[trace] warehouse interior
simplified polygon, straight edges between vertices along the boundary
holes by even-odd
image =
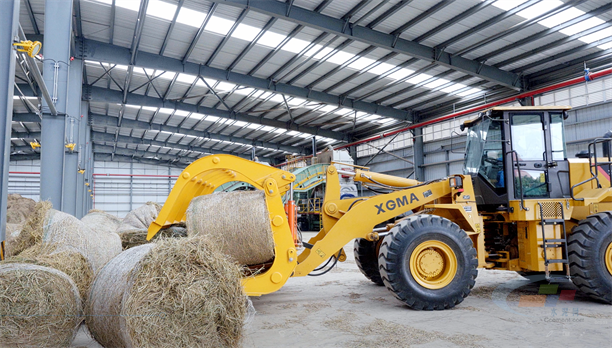
[[[569,106],[563,129],[566,157],[573,158],[612,129],[612,1],[602,0],[79,0],[0,0],[0,108],[5,131],[0,137],[3,153],[0,210],[0,240],[6,240],[7,198],[12,193],[37,201],[49,201],[53,208],[80,219],[94,208],[121,218],[148,202],[165,203],[184,169],[201,158],[212,155],[231,155],[289,171],[315,164],[316,156],[331,150],[347,153],[352,164],[383,174],[427,182],[463,173],[468,130],[459,126],[492,107]],[[341,265],[327,280],[340,302],[330,304],[300,290],[313,285],[300,278],[291,288],[321,307],[307,313],[321,316],[311,329],[329,339],[318,341],[313,337],[287,333],[303,325],[291,312],[311,306],[303,301],[293,302],[287,291],[253,299],[257,313],[247,330],[245,346],[264,346],[271,332],[281,332],[268,346],[368,346],[377,342],[351,338],[370,322],[365,317],[345,326],[339,317],[374,310],[377,301],[358,301],[358,297],[380,298],[379,289],[369,288],[351,298],[363,284],[351,267]],[[493,335],[477,330],[483,337],[468,343],[442,336],[421,340],[402,336],[399,326],[406,318],[417,321],[424,312],[408,311],[397,304],[379,301],[384,311],[392,311],[386,330],[406,341],[380,341],[381,346],[476,346],[501,339],[504,324],[493,313],[500,310],[493,301],[478,296],[468,311],[434,312],[414,327],[427,336],[427,321],[492,321]],[[513,318],[511,335],[525,335],[531,344],[543,343],[546,336],[594,345],[609,344],[612,321],[609,307],[577,297],[582,302],[565,307],[586,309],[579,327],[560,322],[549,324],[542,315],[526,318],[531,328]],[[493,271],[483,282],[492,289],[497,279],[513,280],[502,271]],[[470,329],[463,323],[455,329],[440,327],[438,331],[462,332]],[[310,222],[301,229],[315,232],[322,225]],[[560,286],[573,292],[573,284]],[[285,312],[274,317],[274,309]],[[530,285],[535,296],[539,288]]]

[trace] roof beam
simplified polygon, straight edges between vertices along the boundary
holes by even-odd
[[[464,55],[488,44],[494,41],[498,40],[535,24],[540,21],[559,13],[573,6],[575,6],[587,0],[570,0],[544,13],[533,18],[527,19],[501,32],[491,36],[489,36],[485,39],[475,43],[455,53],[457,55]]]
[[[500,10],[502,13],[487,20],[457,35],[452,37],[441,43],[435,47],[443,50],[451,45],[472,35],[473,34],[483,30],[490,26],[494,25],[535,4],[541,0],[530,0],[518,6],[507,11]]]
[[[127,119],[123,119],[121,127],[117,127],[118,117],[95,114],[90,114],[90,118],[92,125],[104,127],[109,127],[133,129],[148,130],[163,131],[167,132],[193,136],[198,138],[203,137],[215,140],[268,148],[295,153],[303,153],[305,148],[283,145],[279,143],[265,142],[238,137],[229,136],[220,134],[210,133],[203,131],[191,129],[164,125],[156,123],[152,123]]]
[[[223,50],[223,48],[229,40],[236,29],[241,23],[244,19],[248,13],[248,9],[244,9],[236,20],[232,26],[229,31],[215,49],[211,55],[206,62],[205,65],[210,66],[219,53]]]
[[[179,59],[165,57],[145,52],[140,52],[135,63],[139,67],[175,72],[180,72],[254,88],[292,96],[333,105],[342,106],[371,114],[376,114],[386,117],[395,118],[401,120],[410,120],[410,115],[405,111],[343,97],[309,89],[281,83],[274,83],[270,80],[232,72],[189,62],[184,63]],[[130,59],[129,49],[96,41],[85,39],[85,50],[83,58],[115,64],[129,65]],[[296,7],[291,13],[299,12],[300,8]]]
[[[607,28],[612,26],[612,19],[606,22],[594,27],[571,36],[568,36],[545,45],[539,46],[536,48],[519,55],[514,56],[498,63],[493,66],[500,67],[506,66],[524,59],[529,58],[550,49],[556,48],[566,43],[568,43],[578,39],[581,37],[588,35]],[[518,68],[513,70],[513,72],[519,72],[525,70],[522,66]],[[548,58],[545,60],[549,61]]]
[[[29,0],[24,0],[25,7],[26,9],[35,33],[36,35],[40,35],[40,33],[34,14],[32,9],[31,4]]]
[[[193,151],[204,153],[217,154],[226,154],[248,158],[249,157],[239,152],[230,152],[214,150],[210,147],[202,147],[185,145],[174,143],[145,139],[139,137],[118,135],[116,136],[113,134],[93,131],[91,141],[98,142],[114,142],[127,144],[148,145],[170,148],[178,150]],[[248,149],[249,155],[250,153],[250,149]],[[246,148],[243,152],[246,152]]]
[[[166,33],[164,40],[160,49],[159,54],[163,56],[168,43],[173,31],[176,24],[179,13],[182,7],[185,0],[179,0],[176,10],[170,25]]]
[[[382,14],[377,17],[373,20],[367,25],[367,28],[373,29],[373,28],[399,11],[409,4],[415,0],[402,0],[389,9]]]
[[[194,38],[191,42],[182,60],[183,63],[186,63],[194,49],[201,37],[203,33],[205,28],[216,9],[217,5],[218,4],[213,4],[209,10],[201,26],[198,30]]]
[[[487,7],[493,3],[498,0],[486,0],[476,5],[454,17],[446,21],[442,24],[421,35],[412,41],[421,42],[432,36],[433,36],[442,31],[464,19],[481,10]]]
[[[174,167],[183,169],[191,163],[191,159],[181,159],[177,162],[172,162],[164,163],[157,160],[138,157],[127,156],[115,154],[98,153],[94,153],[94,161],[109,162],[137,163],[147,164],[152,165],[158,165],[162,164],[166,166]]]
[[[160,160],[171,161],[177,161],[182,158],[187,159],[192,161],[197,159],[203,156],[195,157],[181,156],[178,154],[173,155],[165,154],[159,154],[161,153],[145,150],[146,151],[130,149],[110,146],[98,145],[94,143],[93,149],[94,153],[115,154],[127,156],[134,156],[139,157],[150,156],[159,158]]]
[[[87,96],[89,101],[120,104],[127,104],[151,107],[156,108],[166,108],[209,115],[256,124],[260,124],[288,130],[292,130],[304,133],[323,136],[341,141],[348,140],[345,134],[340,133],[313,127],[302,126],[298,124],[289,124],[285,122],[248,115],[248,114],[218,109],[181,102],[171,101],[132,93],[128,93],[124,102],[122,92],[99,87],[87,86],[84,89],[83,94]]]
[[[586,13],[573,19],[564,22],[551,28],[539,32],[500,48],[483,55],[475,59],[480,61],[484,61],[516,48],[530,43],[547,36],[558,32],[566,28],[608,11],[612,8],[612,3],[609,3]]]
[[[273,1],[227,0],[210,0],[217,3],[234,6],[240,8],[247,8],[251,10],[288,21],[325,31],[329,33],[372,45],[392,51],[429,61],[434,61],[438,64],[449,68],[517,90],[521,90],[522,82],[518,75],[472,60],[452,55],[443,51],[436,49],[408,40],[397,38],[393,35],[384,33],[360,26],[353,26],[350,30],[346,30],[343,19],[335,18],[297,7],[292,10],[290,14],[286,17],[286,8],[284,3]]]

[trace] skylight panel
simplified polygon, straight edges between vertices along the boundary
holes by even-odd
[[[420,74],[406,81],[409,83],[413,84],[417,84],[426,80],[433,77],[427,74]]]
[[[207,121],[214,122],[220,119],[219,118],[219,117],[208,115],[205,117],[206,122]]]
[[[154,107],[142,106],[142,110],[151,111],[157,111],[157,108]]]
[[[253,41],[256,36],[258,35],[261,30],[252,26],[247,25],[243,24],[239,24],[232,34],[232,37],[240,39],[247,41]]]
[[[176,11],[176,5],[164,1],[154,0],[150,0],[147,9],[147,15],[167,20],[169,21],[172,20]]]
[[[247,128],[253,129],[257,129],[261,127],[261,125],[255,124],[249,124],[248,123]]]
[[[466,87],[467,86],[459,83],[455,83],[457,84],[454,84],[444,88],[445,89],[441,89],[442,92],[447,93],[451,93],[455,91]]]
[[[458,95],[463,97],[466,96],[480,92],[481,92],[481,90],[477,88],[472,88],[468,90],[460,93],[458,93]]]
[[[211,16],[205,28],[205,30],[216,33],[222,35],[226,35],[234,24],[236,22],[231,20],[215,16]]]
[[[414,73],[414,71],[409,69],[402,68],[386,77],[391,78],[397,80],[407,77]]]
[[[517,13],[517,15],[527,19],[531,19],[539,16],[551,10],[556,7],[563,5],[562,1],[554,0],[544,0],[546,1],[541,1]]]
[[[596,17],[592,17],[588,19],[587,19],[569,27],[562,30],[560,32],[566,35],[570,36],[583,31],[604,23],[604,21]]]
[[[262,130],[268,132],[270,132],[274,131],[275,128],[270,126],[263,126]]]
[[[322,108],[318,110],[320,111],[323,112],[329,112],[334,110],[338,107],[336,107],[332,105],[327,105]]]
[[[297,136],[299,133],[296,131],[290,131],[285,135],[292,136]]]
[[[309,57],[313,55],[314,55],[314,59],[320,59],[322,58],[331,52],[332,52],[332,48],[326,47],[322,49],[321,50],[322,46],[320,45],[315,45],[314,47],[309,50],[305,53],[305,56]],[[320,49],[321,51],[315,55],[315,52],[319,51]]]
[[[606,50],[612,48],[612,42],[608,42],[608,43],[601,45],[600,45],[597,47],[603,50]]]
[[[390,70],[394,68],[394,66],[390,64],[386,63],[380,63],[380,64],[373,68],[367,71],[369,72],[376,75],[381,75]]]
[[[273,132],[277,134],[282,134],[286,132],[286,130],[280,129],[275,129]]]
[[[191,113],[188,112],[183,110],[176,110],[174,114],[178,116],[186,117],[187,116]],[[191,116],[194,117],[192,116],[196,113],[192,113]],[[201,116],[203,116],[202,114]]]
[[[245,127],[243,126],[247,125],[247,123],[242,121],[237,121],[232,125],[239,127]]]
[[[284,103],[284,99],[283,99],[282,95],[277,94],[275,95],[268,100],[279,103]]]
[[[263,34],[259,40],[258,39],[257,43],[264,46],[275,48],[287,37],[284,35],[269,31],[267,31],[267,32]]]
[[[432,89],[443,85],[450,82],[450,81],[441,78],[424,85],[424,87]]]
[[[304,40],[294,38],[292,39],[291,39],[284,45],[282,49],[296,54],[300,52],[309,45],[309,42],[308,42]]]
[[[202,12],[197,11],[187,8],[183,6],[181,9],[177,18],[177,22],[180,23],[199,28],[202,24],[206,16],[206,14]]]
[[[584,36],[578,39],[586,43],[592,43],[605,38],[612,36],[612,29],[608,28],[602,30],[600,30],[591,34]]]
[[[216,90],[214,91],[221,92],[230,91],[231,89],[235,87],[235,85],[227,82],[220,82],[214,89]]]
[[[308,100],[304,99],[295,97],[290,100],[287,101],[288,104],[292,106],[298,105],[302,104]]]
[[[183,73],[180,73],[178,77],[177,78],[177,82],[180,82],[189,84],[193,83],[196,78],[196,76]]]
[[[550,17],[540,21],[538,23],[549,28],[556,26],[565,22],[571,20],[584,14],[584,12],[573,7],[568,9]]]
[[[505,11],[507,11],[516,7],[527,1],[528,0],[500,0],[493,3],[493,6],[497,7]],[[480,0],[483,1],[485,0]]]
[[[191,118],[199,120],[204,119],[202,118],[206,117],[205,115],[197,113],[193,113],[188,117]]]
[[[342,51],[338,51],[332,56],[327,60],[328,62],[339,65],[343,64],[350,59],[351,59],[356,56],[355,55]]]
[[[376,61],[373,60],[368,58],[362,57],[352,63],[348,65],[348,67],[356,70],[360,70],[363,69]]]
[[[159,111],[159,113],[168,114],[172,114],[170,113],[174,112],[174,109],[166,108],[160,108]]]
[[[117,7],[123,8],[134,11],[138,12],[140,8],[140,5],[141,1],[139,0],[130,0],[128,1],[117,1],[115,2]]]

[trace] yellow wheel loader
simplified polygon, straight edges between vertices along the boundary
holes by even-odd
[[[295,229],[295,213],[286,211],[281,196],[291,193],[295,175],[289,172],[228,155],[211,155],[195,161],[182,172],[158,217],[150,226],[148,238],[152,238],[161,228],[184,221],[186,210],[192,198],[214,192],[216,188],[229,182],[245,182],[264,192],[275,243],[275,257],[256,274],[243,280],[246,292],[253,297],[278,291],[290,278],[324,273],[337,262],[347,260],[342,246],[354,239],[356,263],[364,275],[375,283],[386,286],[396,297],[414,309],[439,310],[453,307],[462,302],[474,286],[478,268],[508,270],[523,274],[542,273],[548,278],[561,276],[570,279],[582,290],[598,300],[612,303],[612,204],[610,139],[597,139],[590,146],[585,158],[567,159],[563,126],[569,107],[494,107],[461,126],[468,129],[464,174],[424,182],[372,172],[364,167],[333,163],[327,167],[325,196],[321,211],[323,223],[320,232],[308,241],[299,241]],[[374,195],[341,200],[340,179],[349,177],[374,191]]]

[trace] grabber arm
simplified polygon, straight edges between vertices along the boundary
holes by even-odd
[[[295,175],[279,169],[231,155],[210,155],[199,159],[190,164],[179,176],[172,190],[155,221],[148,228],[147,240],[151,239],[160,229],[186,220],[185,213],[192,199],[198,196],[213,193],[216,188],[228,182],[237,181],[247,182],[257,189],[265,191],[265,186],[273,184],[281,197],[290,188],[290,184],[295,180]]]

